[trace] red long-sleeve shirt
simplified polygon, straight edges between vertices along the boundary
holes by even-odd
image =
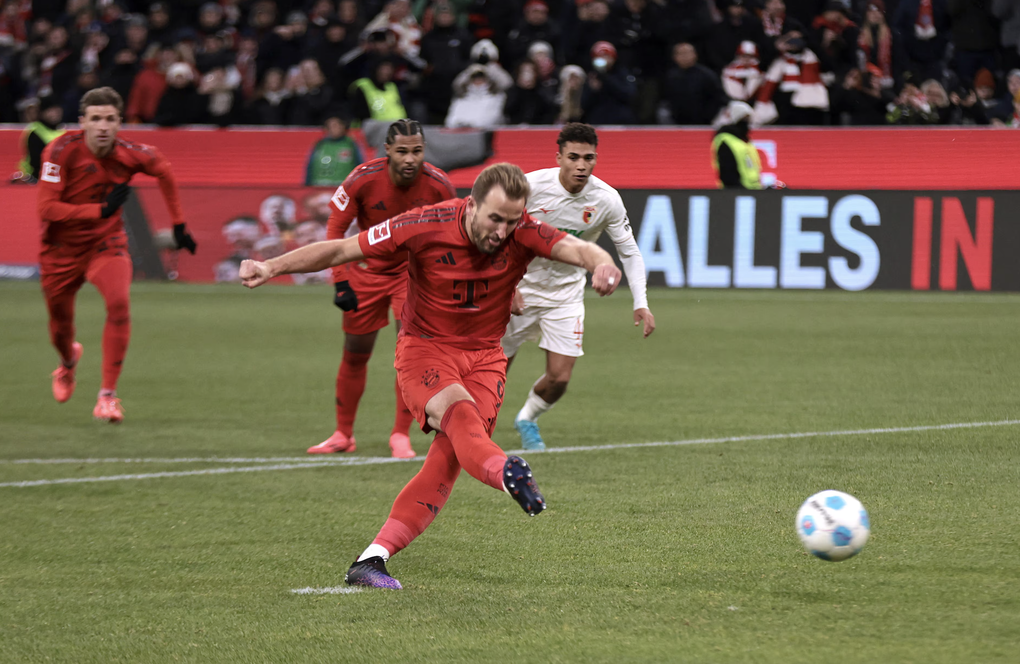
[[[142,172],[158,178],[160,188],[174,224],[185,223],[178,192],[169,161],[154,147],[117,138],[109,155],[99,158],[86,146],[83,131],[71,131],[51,142],[44,150],[38,186],[38,210],[42,223],[43,243],[79,246],[97,242],[122,228],[120,211],[105,219],[100,216],[103,202],[115,185],[128,182],[135,173]]]

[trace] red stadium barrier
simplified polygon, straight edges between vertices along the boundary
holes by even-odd
[[[268,255],[309,240],[317,229],[313,226],[297,227],[298,222],[322,217],[329,192],[302,187],[306,156],[321,132],[314,130],[155,130],[130,128],[122,133],[128,138],[156,145],[170,158],[179,182],[185,215],[200,247],[198,256],[181,255],[177,266],[182,280],[209,281],[230,277],[231,264],[240,254]],[[754,132],[766,174],[788,183],[791,194],[804,190],[908,190],[912,191],[1011,190],[1020,185],[1020,171],[1013,163],[1020,152],[1020,132],[988,129],[773,129]],[[631,220],[639,220],[644,199],[653,189],[665,194],[679,189],[706,190],[714,187],[708,152],[712,131],[683,129],[602,129],[600,133],[598,176],[621,190],[647,190],[631,203]],[[35,187],[4,183],[0,187],[3,204],[3,240],[0,244],[0,267],[37,263],[39,224],[35,209]],[[501,130],[494,134],[494,156],[487,162],[510,161],[528,170],[554,166],[556,129]],[[142,221],[154,229],[168,229],[170,222],[154,179],[141,176],[134,178]],[[19,131],[0,129],[0,162],[15,170]],[[452,171],[451,178],[458,188],[468,188],[482,166]],[[251,233],[243,233],[245,224],[256,223],[259,247],[249,247]],[[883,287],[919,287],[896,282]]]

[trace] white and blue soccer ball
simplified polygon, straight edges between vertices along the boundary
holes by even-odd
[[[849,494],[834,490],[825,490],[811,496],[801,505],[796,518],[796,530],[807,551],[821,559],[829,561],[841,561],[856,555],[867,542],[870,534],[870,521],[866,510],[858,500]]]

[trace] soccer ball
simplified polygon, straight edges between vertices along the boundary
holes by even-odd
[[[864,546],[870,536],[870,524],[867,512],[859,501],[849,494],[834,490],[825,490],[811,496],[801,505],[796,518],[796,530],[807,551],[823,560],[832,561],[841,561],[856,555]]]

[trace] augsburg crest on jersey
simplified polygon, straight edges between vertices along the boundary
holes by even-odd
[[[592,218],[596,212],[596,207],[592,206],[585,206],[583,209],[583,222],[586,224],[590,224]]]

